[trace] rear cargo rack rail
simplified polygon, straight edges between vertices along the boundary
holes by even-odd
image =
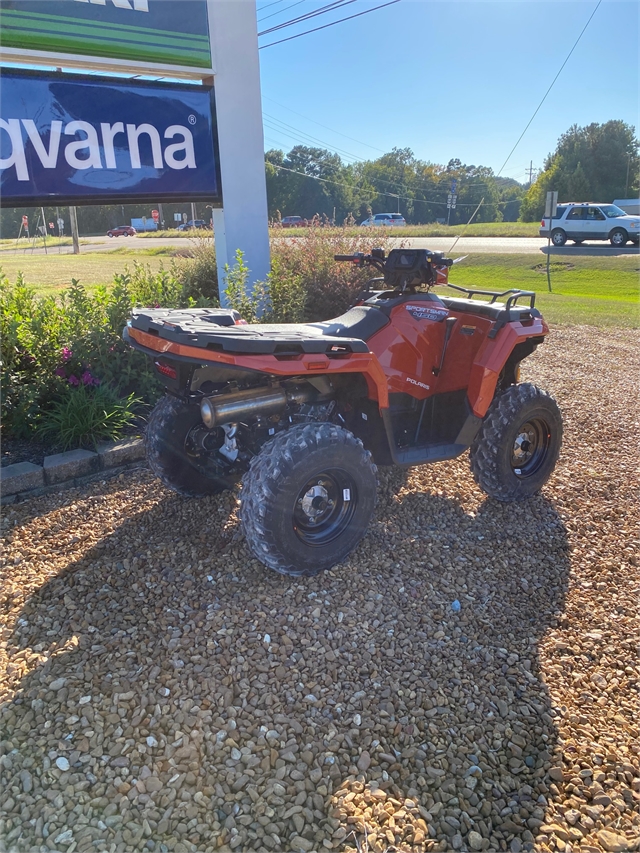
[[[508,311],[513,307],[521,297],[525,297],[529,299],[529,309],[535,308],[535,292],[516,289],[511,289],[500,292],[482,290],[464,287],[448,283],[448,287],[467,294],[471,298],[477,295],[488,296],[492,297],[489,304],[493,304],[501,297],[508,297],[504,309]]]

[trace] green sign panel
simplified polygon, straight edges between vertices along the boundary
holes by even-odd
[[[211,69],[211,59],[206,0],[0,0],[0,42],[3,47],[115,59],[153,62],[163,66],[174,65]]]

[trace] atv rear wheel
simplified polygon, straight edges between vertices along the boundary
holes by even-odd
[[[331,567],[346,557],[364,536],[376,503],[377,469],[370,454],[353,434],[328,422],[295,426],[266,443],[252,463],[242,482],[240,518],[248,545],[255,556],[268,567],[282,574],[297,576],[311,576]]]
[[[470,461],[475,480],[487,494],[501,501],[516,501],[525,499],[538,492],[551,476],[561,448],[563,427],[561,413],[554,399],[530,382],[511,386],[495,397],[471,448]]]
[[[152,471],[166,486],[184,496],[193,497],[215,494],[233,487],[239,478],[225,475],[222,459],[219,468],[219,475],[203,471],[203,461],[207,454],[204,442],[211,435],[203,425],[199,407],[190,405],[168,394],[158,402],[149,419],[146,436],[147,460]]]

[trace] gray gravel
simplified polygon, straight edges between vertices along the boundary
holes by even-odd
[[[383,471],[378,511],[368,535],[349,561],[315,579],[293,582],[268,572],[251,557],[238,531],[235,493],[193,502],[170,494],[145,471],[11,507],[4,514],[3,624],[0,650],[0,848],[50,851],[374,851],[488,850],[586,852],[640,850],[640,749],[636,383],[639,333],[575,327],[555,330],[549,342],[527,362],[523,376],[554,393],[565,415],[566,439],[558,470],[543,494],[522,505],[502,505],[485,498],[473,483],[466,458],[405,472]]]

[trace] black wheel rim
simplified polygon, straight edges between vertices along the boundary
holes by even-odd
[[[330,469],[318,473],[309,478],[297,495],[294,506],[293,519],[294,530],[299,539],[308,546],[316,547],[325,545],[337,539],[348,528],[356,509],[358,497],[354,479],[343,469]]]
[[[511,466],[515,475],[520,478],[530,477],[540,469],[548,454],[551,442],[551,433],[548,424],[542,418],[534,418],[524,423],[518,428],[511,452]]]

